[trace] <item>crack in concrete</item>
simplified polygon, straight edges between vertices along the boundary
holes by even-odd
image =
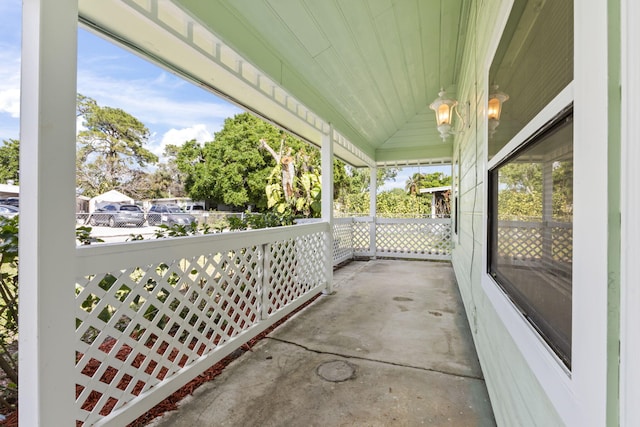
[[[342,354],[340,353],[330,352],[313,349],[304,345],[274,337],[267,337],[264,338],[266,339],[272,340],[287,344],[296,346],[310,352],[318,354],[323,354],[336,356],[346,358],[385,364],[395,366],[421,370],[424,371],[439,373],[445,375],[465,378],[483,381],[484,383],[484,378],[479,376],[443,371],[436,369],[409,365],[381,360],[368,358],[360,356]]]

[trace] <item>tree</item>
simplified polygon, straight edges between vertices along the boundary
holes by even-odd
[[[542,216],[542,163],[532,162],[525,163],[510,163],[502,167],[499,172],[499,176],[500,188],[498,193],[499,219],[504,220],[541,220]]]
[[[400,216],[413,216],[430,213],[431,205],[431,198],[420,197],[412,196],[399,187],[392,190],[383,192],[378,194],[376,210],[379,216],[387,216],[391,217]]]
[[[158,160],[157,156],[144,147],[149,138],[149,131],[143,123],[122,109],[109,107],[101,107],[91,98],[78,94],[77,99],[77,115],[83,119],[82,125],[84,129],[78,132],[77,141],[78,148],[77,153],[78,186],[86,196],[93,196],[112,189],[138,192],[142,190],[135,184],[141,182],[140,177],[144,172],[140,169],[150,164],[155,164]]]
[[[180,149],[178,146],[169,144],[165,148],[164,152],[165,162],[158,164],[157,168],[154,172],[147,174],[144,178],[144,186],[145,192],[144,198],[154,199],[159,198],[185,197],[186,193],[184,189],[184,175],[179,170],[177,164],[177,159]]]
[[[432,188],[452,185],[452,177],[439,172],[438,172],[424,174],[420,173],[415,173],[406,180],[405,187],[406,191],[412,194],[417,194],[421,188]]]
[[[15,185],[19,184],[19,148],[20,144],[19,140],[10,139],[8,141],[3,139],[3,144],[0,148],[0,183],[4,183],[9,180],[13,180]]]
[[[255,206],[259,211],[267,208],[265,189],[269,175],[276,163],[269,153],[259,149],[259,140],[264,139],[274,144],[280,140],[280,131],[272,125],[265,122],[248,113],[242,113],[225,120],[223,129],[215,134],[213,141],[207,142],[202,146],[195,141],[188,141],[181,147],[176,157],[177,168],[185,177],[185,188],[189,196],[194,199],[210,200],[214,203],[221,203],[243,209],[250,205]]]
[[[300,145],[294,154],[293,146],[287,143],[287,135],[283,133],[280,142],[278,151],[274,150],[265,139],[260,139],[260,148],[270,153],[276,163],[269,177],[266,189],[268,208],[272,208],[279,214],[288,217],[318,217],[321,212],[321,180],[318,150],[304,144]]]

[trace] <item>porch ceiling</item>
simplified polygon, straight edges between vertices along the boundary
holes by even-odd
[[[217,0],[173,0],[173,4],[154,0],[79,0],[81,19],[90,26],[114,36],[138,51],[266,116],[318,144],[316,133],[327,130],[316,121],[333,124],[334,128],[360,150],[378,163],[448,161],[452,154],[451,138],[443,143],[437,131],[433,114],[428,107],[442,86],[454,94],[463,53],[470,0],[263,0],[241,1]],[[213,52],[208,62],[192,58],[184,48],[173,47],[166,38],[178,37],[191,48],[207,51],[196,38],[204,31],[230,47],[255,68],[257,77],[246,77],[241,65],[226,64],[240,79],[222,79],[216,70],[225,63],[216,57],[216,42],[212,43]],[[252,82],[260,96],[261,77],[266,77],[315,114],[299,113],[300,107],[293,108],[295,115],[305,123],[297,123],[277,108],[248,99],[247,89],[235,90],[230,86]],[[357,165],[364,164],[342,147],[336,154]],[[291,113],[290,100],[285,100],[279,104]]]

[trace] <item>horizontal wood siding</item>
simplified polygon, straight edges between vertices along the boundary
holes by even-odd
[[[487,250],[484,240],[485,214],[485,191],[487,134],[484,105],[487,101],[486,92],[488,71],[485,66],[492,36],[502,1],[477,0],[471,5],[470,32],[475,35],[465,49],[464,65],[457,93],[461,104],[467,100],[471,103],[470,114],[470,128],[456,138],[454,153],[460,148],[460,217],[457,243],[452,253],[452,262],[489,392],[497,423],[504,426],[554,426],[563,425],[560,418],[502,322],[481,285],[481,276],[486,270],[483,253]]]

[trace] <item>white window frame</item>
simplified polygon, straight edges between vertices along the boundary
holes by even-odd
[[[574,184],[572,334],[572,369],[568,369],[488,273],[486,269],[481,275],[481,286],[538,382],[566,425],[606,425],[607,376],[607,203],[592,204],[592,194],[598,194],[600,200],[606,200],[607,190],[606,174],[592,172],[606,168],[608,127],[607,116],[607,38],[607,0],[589,2],[574,1],[574,80],[489,161],[486,149],[485,158],[488,170],[522,145],[527,138],[569,104],[574,103]],[[487,76],[513,3],[509,1],[503,3],[484,67]],[[488,250],[488,227],[486,222],[483,226],[483,266],[487,266]],[[489,201],[490,189],[485,175],[484,186],[484,200]],[[484,211],[488,216],[488,202]]]

